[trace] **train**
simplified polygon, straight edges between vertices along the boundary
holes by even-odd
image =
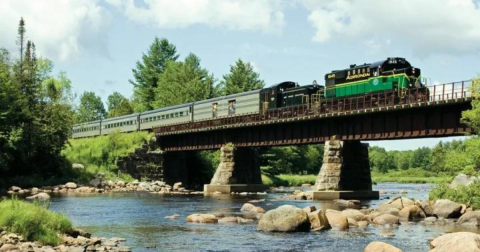
[[[391,95],[396,94],[395,102],[401,102],[403,97],[408,96],[409,91],[414,89],[422,95],[428,98],[428,89],[421,79],[421,70],[412,66],[405,58],[391,57],[384,60],[367,64],[356,65],[352,64],[347,69],[335,70],[325,74],[325,85],[318,85],[315,80],[312,84],[300,86],[296,82],[286,81],[266,88],[194,102],[117,117],[77,124],[73,126],[72,138],[82,138],[106,135],[116,131],[129,132],[144,130],[151,130],[155,127],[213,119],[218,117],[233,116],[249,113],[256,113],[263,114],[267,111],[276,109],[302,105],[311,108],[319,108],[324,104],[351,100],[356,97],[363,97],[367,94],[376,94],[378,99],[387,93]]]

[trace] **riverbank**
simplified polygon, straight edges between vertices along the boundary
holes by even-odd
[[[386,182],[409,183],[429,183],[436,184],[450,182],[453,178],[453,176],[449,174],[439,173],[427,171],[420,169],[411,168],[406,170],[390,170],[386,173],[382,173],[377,171],[371,171],[372,182],[375,183]]]
[[[0,201],[0,251],[87,251],[103,251],[108,250],[122,252],[130,252],[131,248],[119,244],[126,239],[115,238],[109,239],[97,237],[92,237],[91,234],[74,228],[71,221],[63,214],[54,212],[48,210],[49,202],[45,201],[37,201],[29,203],[14,198]]]

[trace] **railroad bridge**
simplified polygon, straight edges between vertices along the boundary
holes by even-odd
[[[254,147],[326,143],[322,166],[315,187],[322,195],[316,198],[362,198],[378,197],[378,193],[372,191],[367,145],[359,142],[363,140],[376,140],[455,136],[470,133],[471,129],[460,123],[461,112],[471,108],[471,81],[462,81],[429,87],[429,97],[423,96],[414,91],[399,95],[395,92],[371,95],[327,102],[320,107],[299,106],[270,110],[262,114],[255,113],[224,117],[187,123],[167,125],[151,129],[156,135],[157,143],[162,150],[171,153],[195,150],[222,149],[221,162],[210,185],[206,185],[205,190],[229,192],[236,190],[245,191],[257,191],[261,182],[259,166],[256,160],[256,152]],[[235,148],[225,147],[230,142]],[[238,185],[237,189],[231,188],[233,184]]]

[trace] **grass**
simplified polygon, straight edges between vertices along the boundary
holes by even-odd
[[[265,174],[262,174],[262,181],[264,185],[273,186],[299,186],[303,184],[315,184],[316,179],[316,175],[304,175],[286,174],[282,174],[274,176],[269,176]]]
[[[48,203],[41,203],[37,202],[31,203],[20,201],[16,199],[12,199],[8,200],[4,200],[0,202],[0,227],[8,231],[22,235],[27,241],[38,241],[46,245],[51,245],[55,246],[60,244],[63,240],[57,235],[60,233],[67,233],[72,231],[72,224],[68,218],[64,215],[57,213],[48,210]]]
[[[480,193],[479,195],[480,187],[480,182],[477,181],[468,186],[461,186],[457,188],[453,189],[449,187],[449,184],[445,183],[437,185],[435,188],[430,191],[429,196],[430,200],[443,199],[448,199],[455,202],[471,206],[475,209],[480,209]]]
[[[410,183],[433,183],[437,184],[449,182],[454,178],[450,175],[441,173],[437,173],[416,168],[412,168],[405,170],[392,170],[386,173],[381,173],[377,171],[371,171],[372,183],[387,182]]]
[[[85,168],[83,171],[77,171],[77,181],[87,181],[93,178],[99,173],[105,174],[105,178],[110,179],[119,178],[125,181],[129,181],[134,180],[127,174],[123,174],[119,172],[115,164],[116,160],[119,158],[124,157],[131,153],[137,148],[141,147],[145,143],[149,141],[153,136],[147,132],[141,131],[140,132],[124,133],[117,132],[109,135],[92,138],[78,139],[71,139],[68,146],[62,153],[69,162],[83,164]]]

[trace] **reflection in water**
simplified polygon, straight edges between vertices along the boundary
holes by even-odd
[[[286,189],[265,195],[254,195],[176,196],[157,195],[145,193],[121,193],[101,195],[60,197],[52,199],[51,210],[63,212],[73,220],[75,226],[91,232],[96,236],[113,237],[123,237],[127,239],[126,243],[137,251],[304,251],[361,251],[369,242],[377,240],[387,242],[407,251],[428,251],[428,240],[446,232],[465,230],[451,225],[429,225],[405,223],[399,226],[377,228],[370,226],[364,229],[351,229],[347,231],[336,231],[300,233],[274,233],[256,232],[256,223],[244,224],[194,224],[184,222],[187,215],[194,213],[211,213],[254,218],[239,211],[242,205],[250,200],[264,200],[253,204],[268,210],[286,204],[291,204],[302,208],[313,205],[319,208],[341,209],[331,201],[295,201],[283,200],[282,197],[291,193],[295,188],[284,188]],[[397,196],[399,191],[406,190],[409,198],[426,199],[431,186],[426,184],[406,184],[382,183],[373,188],[387,190],[387,194],[381,196],[383,200]],[[376,207],[381,201],[363,201],[361,206]],[[163,217],[179,213],[179,219],[167,219]],[[152,250],[145,247],[157,247]]]

